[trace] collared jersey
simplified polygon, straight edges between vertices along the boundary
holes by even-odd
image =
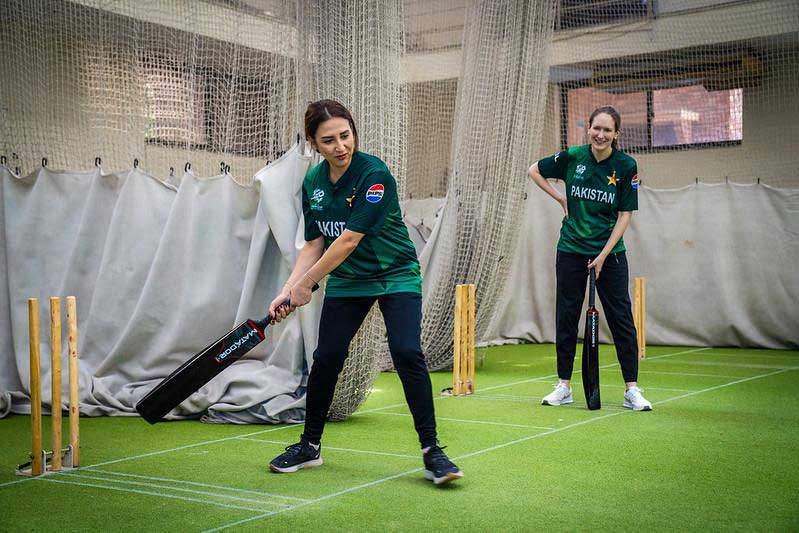
[[[565,181],[569,218],[564,217],[557,248],[561,251],[595,256],[601,252],[608,240],[616,223],[619,211],[633,211],[638,209],[637,194],[638,184],[637,163],[631,156],[614,149],[610,157],[600,162],[594,157],[589,144],[570,148],[538,161],[538,170],[544,178],[561,179]],[[610,253],[615,253],[626,250],[622,237]]]
[[[357,247],[330,275],[326,287],[326,295],[337,297],[348,296],[373,296],[401,292],[422,293],[422,282],[420,268],[415,249],[402,218],[397,193],[396,182],[382,159],[356,150],[347,170],[334,185],[329,178],[329,164],[325,161],[313,167],[305,177],[302,191],[306,242],[323,236],[326,250],[345,229],[364,234]]]

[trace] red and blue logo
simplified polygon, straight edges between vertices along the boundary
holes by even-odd
[[[631,185],[634,190],[637,190],[639,186],[639,182],[640,183],[638,175],[634,175],[631,181]]]
[[[383,197],[385,188],[382,184],[375,184],[370,187],[366,192],[366,200],[371,203],[376,203],[380,201]]]

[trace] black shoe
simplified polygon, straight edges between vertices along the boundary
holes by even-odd
[[[320,454],[321,450],[321,444],[318,449],[314,449],[306,440],[301,440],[300,442],[286,447],[285,452],[274,459],[270,462],[269,467],[273,472],[284,473],[291,473],[303,468],[309,468],[322,465],[323,461]]]
[[[433,481],[437,485],[444,484],[457,479],[463,477],[463,473],[460,470],[447,456],[437,444],[430,447],[427,453],[423,454],[423,458],[425,469],[424,475],[426,479]]]

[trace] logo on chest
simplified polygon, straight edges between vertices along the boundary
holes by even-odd
[[[325,195],[325,191],[321,189],[315,189],[312,194],[310,198],[310,209],[315,210],[322,210],[323,208],[321,204],[323,200]]]
[[[576,166],[575,173],[575,179],[581,180],[585,178],[584,173],[586,169],[585,165],[580,164]]]
[[[366,192],[366,200],[371,203],[376,203],[381,201],[384,195],[385,187],[381,184],[375,184],[370,187]]]

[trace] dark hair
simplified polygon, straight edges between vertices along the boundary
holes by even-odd
[[[596,116],[603,113],[608,114],[614,120],[615,126],[615,131],[619,131],[621,124],[621,118],[619,113],[614,107],[609,105],[605,105],[597,108],[592,112],[589,118],[589,127],[591,127]],[[617,149],[617,138],[614,138],[611,144],[612,148]]]
[[[347,120],[355,140],[355,149],[357,152],[358,146],[358,135],[352,115],[346,107],[337,101],[329,99],[323,99],[309,104],[306,110],[304,120],[305,135],[308,140],[313,140],[320,124],[332,118],[343,118]]]

